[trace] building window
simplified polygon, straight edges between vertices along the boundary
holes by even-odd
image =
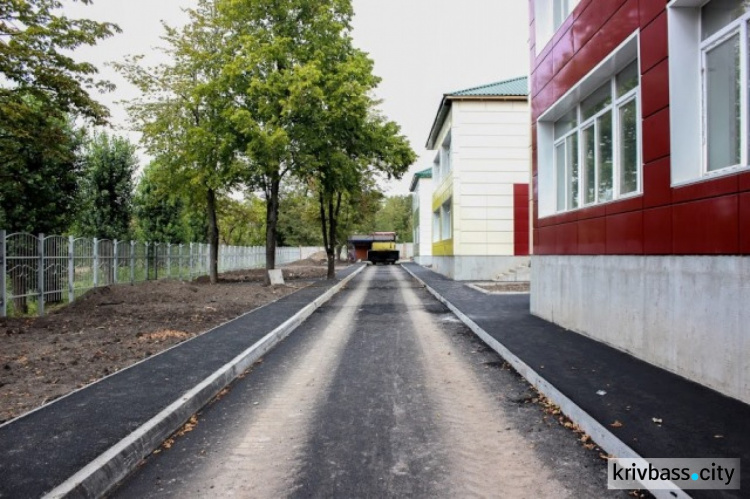
[[[556,205],[554,210],[561,212],[599,203],[610,201],[640,192],[640,147],[638,119],[638,98],[639,80],[638,63],[636,59],[578,103],[554,123],[554,169]]]
[[[536,46],[538,54],[554,35],[554,34],[578,4],[580,0],[535,0]]]
[[[699,2],[692,0],[673,0],[668,6],[668,25],[670,92],[670,111],[672,184],[677,185],[690,183],[746,169],[749,162],[748,125],[750,100],[748,96],[750,40],[750,6],[745,0],[715,0]]]
[[[750,22],[750,6],[744,0],[713,0],[701,8],[701,45],[704,129],[704,160],[707,173],[747,163],[747,134],[741,130],[747,129],[748,22]]]
[[[442,221],[441,234],[441,240],[446,240],[452,238],[452,221],[451,217],[452,199],[450,199],[444,203],[441,208],[441,217]]]
[[[440,149],[440,157],[441,171],[442,177],[446,177],[452,169],[452,161],[451,138],[451,134],[449,131]]]
[[[433,213],[433,235],[432,233],[433,242],[439,242],[441,239],[441,219],[440,208]]]

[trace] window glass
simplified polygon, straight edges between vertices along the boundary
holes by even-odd
[[[443,212],[442,215],[442,239],[452,239],[451,220],[451,200],[447,200],[442,207]]]
[[[568,194],[568,206],[571,210],[579,207],[579,168],[578,145],[578,138],[577,134],[573,134],[566,139],[567,145],[567,171],[569,191]]]
[[[706,128],[708,172],[739,164],[741,160],[741,113],[740,48],[740,35],[736,34],[705,53],[705,74]]]
[[[577,110],[578,109],[574,108],[563,116],[555,123],[554,128],[554,133],[555,139],[559,139],[572,130],[577,126]]]
[[[566,198],[565,196],[567,188],[566,169],[566,150],[565,141],[556,147],[555,154],[556,170],[557,192],[557,211],[564,211],[566,208]]]
[[[608,112],[597,119],[598,145],[598,201],[602,202],[613,199],[613,178],[612,123],[612,114]]]
[[[619,145],[620,149],[619,153],[620,169],[620,194],[629,194],[638,190],[638,177],[639,165],[637,143],[637,110],[635,98],[619,108]]]
[[[596,152],[596,139],[595,128],[593,125],[583,130],[582,134],[583,150],[584,155],[583,160],[583,167],[584,171],[583,178],[583,186],[584,204],[588,204],[593,203],[596,199]]]
[[[616,75],[617,97],[620,97],[637,87],[639,82],[638,76],[638,64],[636,60]]]
[[[440,210],[438,210],[433,213],[433,241],[436,242],[441,240],[440,228]]]
[[[746,0],[713,0],[701,8],[702,40],[705,40],[750,10],[750,3]]]
[[[601,86],[588,97],[582,101],[581,108],[582,120],[586,120],[590,118],[610,104],[611,104],[612,100],[611,82],[608,82]]]

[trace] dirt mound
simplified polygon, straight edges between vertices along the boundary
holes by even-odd
[[[308,283],[266,287],[259,282],[225,279],[217,285],[167,280],[98,288],[91,290],[71,305],[59,308],[43,318],[0,318],[0,423],[23,413],[183,341],[248,311],[292,293]]]

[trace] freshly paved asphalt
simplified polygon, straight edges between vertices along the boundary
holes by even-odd
[[[196,426],[149,459],[111,496],[119,498],[224,497],[626,497],[626,492],[606,490],[606,465],[597,452],[585,451],[575,435],[547,417],[536,404],[524,403],[534,396],[526,382],[502,366],[504,362],[399,267],[371,267],[354,279],[345,290],[320,309],[214,403],[199,413]],[[432,350],[423,343],[430,337],[440,345]]]
[[[116,443],[138,428],[178,398],[329,289],[333,283],[321,281],[202,335],[74,393],[36,411],[0,427],[0,498],[33,498],[41,496],[63,482]],[[339,279],[356,269],[353,265],[339,274]]]
[[[405,264],[411,271],[455,306],[635,451],[644,458],[740,458],[742,463],[750,463],[750,406],[581,335],[565,329],[529,314],[529,295],[487,295],[416,264]],[[750,497],[750,473],[743,473],[740,491],[688,491],[692,497]],[[611,427],[616,420],[623,424],[619,427]],[[605,396],[596,395],[599,390],[607,391]],[[661,419],[663,424],[655,424],[653,418]]]

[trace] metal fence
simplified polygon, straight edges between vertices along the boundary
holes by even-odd
[[[109,240],[22,233],[7,234],[0,229],[0,316],[44,315],[46,306],[70,303],[87,291],[96,287],[161,279],[191,280],[209,273],[209,245],[200,243],[178,244]],[[220,245],[218,259],[219,272],[265,267],[265,247],[241,247]],[[313,247],[284,247],[276,249],[276,264],[286,264],[308,257],[322,249]]]

